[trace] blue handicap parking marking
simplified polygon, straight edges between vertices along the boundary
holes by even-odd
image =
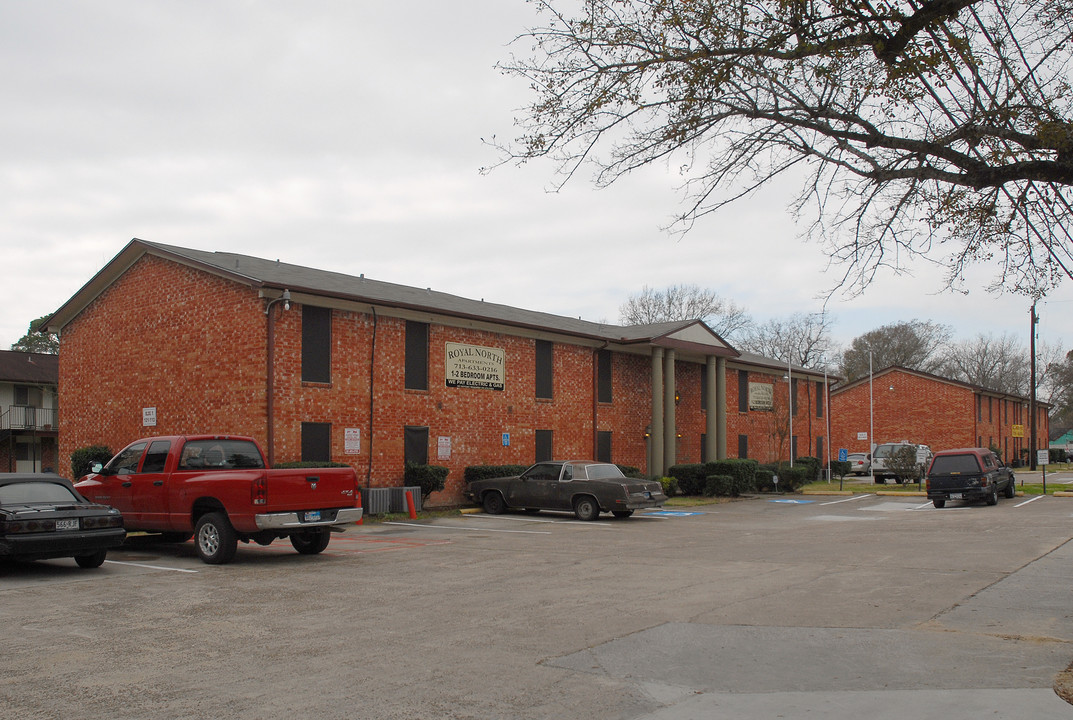
[[[646,516],[677,517],[685,517],[705,514],[701,512],[673,511],[666,511],[662,510],[660,511],[654,511],[645,513]]]
[[[815,502],[811,500],[781,499],[773,499],[768,501],[773,503],[790,504],[809,504]]]

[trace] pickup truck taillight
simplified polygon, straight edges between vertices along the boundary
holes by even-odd
[[[267,484],[267,478],[263,476],[253,481],[251,488],[251,501],[254,506],[263,505],[267,504],[268,489]]]

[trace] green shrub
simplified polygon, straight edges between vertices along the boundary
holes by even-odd
[[[515,476],[520,474],[526,470],[529,466],[521,465],[479,465],[475,466],[467,466],[464,471],[463,479],[466,484],[479,480],[494,478]]]
[[[831,461],[831,471],[833,476],[837,476],[839,479],[843,479],[852,469],[852,464],[848,461]]]
[[[440,466],[412,463],[406,463],[404,474],[404,482],[406,486],[419,486],[424,500],[433,492],[442,491],[445,486],[446,479],[450,469]]]
[[[761,492],[773,492],[776,487],[772,479],[778,474],[778,464],[762,464],[757,466],[756,483],[757,490]]]
[[[704,491],[707,473],[705,473],[704,464],[681,464],[672,466],[668,471],[669,475],[677,480],[680,491],[683,495],[700,495]]]
[[[706,483],[704,491],[704,495],[710,497],[718,496],[721,497],[737,497],[741,494],[737,478],[730,475],[711,475],[706,478]]]
[[[76,482],[83,476],[91,472],[91,467],[94,463],[99,462],[103,465],[109,461],[113,455],[112,451],[104,445],[94,445],[76,449],[71,456],[71,462],[72,480]]]
[[[794,463],[795,469],[799,466],[808,467],[811,473],[811,478],[802,484],[814,482],[820,479],[821,462],[819,458],[808,456],[803,456],[795,459]]]
[[[706,463],[705,466],[708,476],[715,475],[728,475],[734,478],[734,485],[737,494],[755,492],[757,487],[757,472],[759,464],[756,460],[744,458],[729,458],[722,460]]]
[[[617,465],[620,470],[627,478],[636,479],[645,479],[646,477],[640,470],[639,468],[633,466]]]
[[[662,477],[658,479],[662,486],[664,494],[668,497],[672,497],[677,496],[680,492],[677,479],[673,477]]]

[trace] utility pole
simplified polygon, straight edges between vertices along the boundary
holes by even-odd
[[[1035,349],[1036,327],[1039,321],[1036,311],[1036,302],[1034,301],[1030,310],[1031,327],[1030,331],[1030,353],[1031,357],[1030,366],[1030,447],[1030,469],[1034,472],[1037,468],[1037,431],[1036,366],[1036,353]]]

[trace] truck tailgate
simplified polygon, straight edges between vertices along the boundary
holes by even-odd
[[[356,476],[352,468],[311,468],[307,469],[271,469],[266,471],[267,489],[266,503],[262,506],[264,510],[271,512],[350,507],[358,505]]]

